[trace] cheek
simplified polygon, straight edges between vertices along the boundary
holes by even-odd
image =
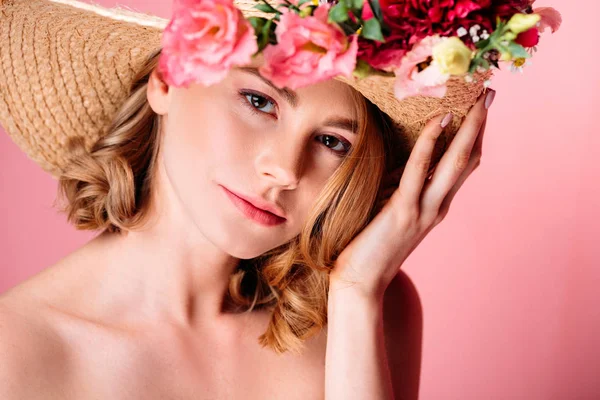
[[[239,120],[228,114],[227,108],[220,106],[215,101],[210,104],[196,105],[192,107],[185,104],[178,104],[165,122],[165,129],[161,151],[168,178],[174,192],[189,216],[197,223],[208,220],[213,216],[215,207],[224,207],[220,203],[223,199],[217,184],[237,185],[241,189],[246,189],[243,184],[250,181],[251,165],[249,146],[252,144],[246,142],[250,135],[245,135],[247,128],[242,127]]]

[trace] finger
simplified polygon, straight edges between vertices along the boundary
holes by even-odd
[[[473,148],[473,152],[480,156],[481,157],[482,156],[482,152],[483,138],[487,121],[487,117],[486,115],[483,122]]]
[[[458,191],[462,186],[467,179],[478,166],[479,166],[480,162],[477,158],[473,158],[471,163],[468,169],[462,173],[458,180],[444,199],[441,204],[439,208],[438,214],[443,218],[447,213],[450,207],[452,201]],[[484,135],[487,118],[486,118],[483,123],[476,141],[481,143]]]
[[[487,93],[482,95],[470,110],[447,150],[439,162],[434,172],[432,177],[428,182],[427,190],[423,195],[421,201],[421,206],[422,212],[429,214],[436,214],[441,204],[449,192],[461,176],[472,164],[472,158],[479,158],[479,153],[472,154],[476,142],[479,136],[480,131],[487,116],[487,110],[484,105]]]
[[[485,131],[485,127],[487,122],[487,115],[484,119],[482,126],[480,129],[480,133],[478,134],[477,139],[473,147],[473,155],[474,155],[478,154],[480,158],[482,155],[482,151],[483,135]],[[432,179],[434,173],[437,166],[437,165],[432,168],[427,177],[428,180]]]
[[[487,120],[487,114],[483,122],[481,130],[480,128],[480,133],[477,137],[477,139],[473,147],[473,155],[477,154],[481,157],[482,153],[483,131],[484,133]],[[429,180],[433,178],[433,175],[438,164],[437,164],[431,168],[427,177],[426,180]]]
[[[404,169],[399,185],[398,190],[394,193],[394,197],[397,197],[402,206],[406,206],[411,208],[418,207],[425,179],[428,174],[433,152],[436,143],[443,129],[441,125],[442,120],[447,116],[445,114],[435,117],[429,121],[422,131],[413,148]]]

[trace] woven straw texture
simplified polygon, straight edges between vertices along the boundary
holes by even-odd
[[[0,122],[12,139],[26,154],[54,177],[58,177],[69,159],[66,148],[70,138],[82,136],[88,149],[104,134],[117,110],[127,96],[134,76],[148,55],[160,47],[161,32],[167,24],[167,20],[122,9],[107,9],[86,3],[69,0],[0,0]],[[340,77],[335,78],[352,86],[391,117],[406,149],[412,148],[423,126],[432,116],[451,111],[458,117],[446,129],[434,152],[434,162],[439,159],[458,128],[462,118],[484,89],[482,81],[492,75],[490,71],[477,78],[477,83],[468,84],[461,78],[450,79],[447,95],[443,99],[419,96],[399,101],[393,95],[393,77],[372,76],[362,80]],[[245,15],[270,16],[251,8],[257,3],[252,0],[236,0],[236,5]],[[405,162],[407,154],[398,155]]]

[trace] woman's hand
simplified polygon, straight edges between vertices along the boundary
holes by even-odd
[[[470,110],[453,140],[436,167],[432,176],[428,178],[431,159],[436,141],[443,129],[441,125],[444,115],[432,119],[423,130],[416,143],[404,168],[398,188],[393,193],[386,204],[376,216],[351,242],[342,252],[338,258],[330,276],[330,289],[352,287],[362,295],[380,298],[402,264],[433,227],[439,224],[447,214],[452,200],[469,175],[479,166],[482,153],[482,143],[488,109],[496,92],[490,89],[479,98],[477,102]]]

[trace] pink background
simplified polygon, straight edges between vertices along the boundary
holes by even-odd
[[[538,0],[539,6],[554,6],[562,12],[565,22],[556,35],[544,34],[540,49],[523,75],[499,72],[492,85],[498,92],[488,120],[481,167],[473,174],[455,198],[446,220],[430,233],[403,266],[422,298],[424,324],[420,398],[428,400],[447,399],[600,399],[600,167],[598,161],[600,138],[596,124],[598,118],[600,81],[597,64],[600,47],[596,28],[600,5],[596,0]],[[4,132],[0,132],[0,293],[42,270],[91,238],[93,234],[74,231],[52,207],[57,183],[23,155]],[[131,8],[169,18],[170,2],[120,1]],[[97,0],[101,5],[114,6],[115,0]]]

